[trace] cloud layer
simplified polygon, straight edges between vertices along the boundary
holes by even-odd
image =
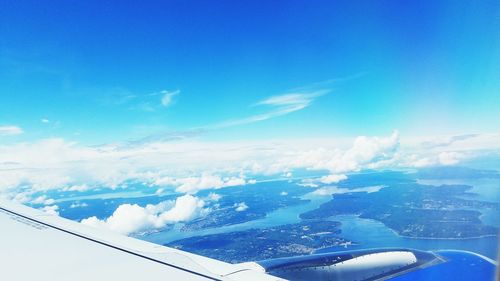
[[[160,193],[167,190],[190,194],[196,194],[199,190],[223,188],[255,182],[254,177],[264,175],[286,175],[295,169],[328,170],[331,174],[320,179],[323,184],[333,184],[344,179],[346,173],[367,169],[410,167],[421,167],[437,165],[455,165],[472,158],[499,152],[500,135],[479,135],[456,139],[448,145],[439,145],[432,148],[423,144],[432,141],[443,143],[439,138],[408,139],[402,142],[398,132],[385,137],[375,137],[361,136],[350,141],[335,139],[323,139],[245,142],[208,142],[186,141],[167,142],[159,141],[134,146],[122,145],[105,145],[93,147],[84,146],[61,139],[48,139],[36,142],[7,145],[0,145],[0,195],[26,201],[37,200],[30,195],[35,192],[55,189],[63,191],[87,191],[96,188],[126,188],[129,181],[139,182],[156,189],[161,189]],[[287,103],[288,98],[284,98],[280,103]],[[304,183],[313,185],[318,183]]]
[[[217,189],[225,187],[235,186],[248,184],[253,182],[251,181],[247,181],[242,177],[222,177],[218,175],[214,175],[209,173],[204,173],[200,176],[184,177],[177,178],[169,177],[163,177],[155,179],[154,184],[160,186],[174,186],[176,191],[182,193],[195,193],[201,190],[206,189]]]

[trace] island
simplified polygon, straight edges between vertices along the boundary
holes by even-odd
[[[341,237],[340,222],[330,221],[305,221],[298,223],[266,228],[259,228],[242,231],[192,237],[171,242],[164,245],[231,263],[236,263],[248,261],[255,261],[275,258],[310,254],[319,249],[324,248],[339,247],[340,250],[344,246],[353,243]]]
[[[481,209],[497,209],[499,204],[484,201],[464,199],[472,187],[465,185],[443,185],[439,186],[423,185],[414,182],[390,185],[377,192],[370,193],[364,192],[356,192],[333,195],[332,199],[314,210],[301,214],[301,218],[307,220],[321,220],[333,218],[337,215],[352,214],[358,215],[362,218],[373,219],[381,222],[402,236],[414,238],[443,239],[456,239],[473,238],[498,235],[498,228],[483,224],[480,219]]]

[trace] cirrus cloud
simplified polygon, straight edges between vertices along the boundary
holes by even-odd
[[[172,91],[167,91],[165,90],[160,92],[161,96],[161,104],[163,107],[167,107],[171,105],[173,101],[173,98],[180,93],[180,90]]]
[[[0,136],[5,136],[18,135],[24,133],[24,132],[21,127],[10,125],[6,125],[8,126],[0,126]]]

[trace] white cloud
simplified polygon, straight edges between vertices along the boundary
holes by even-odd
[[[82,192],[90,190],[92,188],[89,185],[85,184],[81,184],[79,185],[73,185],[65,187],[61,190],[66,191],[75,191]]]
[[[47,196],[43,195],[41,196],[40,196],[31,201],[32,204],[38,204],[51,205],[55,203],[55,200],[50,198],[47,198]]]
[[[243,185],[247,184],[247,183],[244,178],[238,177],[227,177],[229,178],[224,178],[224,183],[222,187],[240,186]]]
[[[24,132],[20,127],[16,126],[0,126],[0,136],[4,136],[17,135],[21,134]]]
[[[235,209],[237,212],[241,212],[247,210],[249,208],[246,204],[245,202],[242,202],[234,204]]]
[[[101,220],[94,216],[81,221],[81,223],[91,226],[106,229],[123,234],[130,234],[157,228],[161,228],[170,223],[188,221],[194,218],[207,213],[210,209],[204,209],[204,201],[196,197],[189,195],[185,195],[177,198],[172,207],[172,202],[166,201],[156,205],[149,205],[142,207],[136,204],[123,204],[118,207],[111,216],[103,220]]]
[[[70,206],[70,208],[79,208],[88,207],[88,204],[84,202],[83,203],[75,202],[76,203],[72,203]]]
[[[281,106],[296,105],[307,106],[316,98],[329,92],[329,90],[317,90],[319,91],[307,92],[289,93],[281,95],[273,96],[263,100],[257,103],[257,105],[264,105]]]
[[[57,205],[53,205],[51,206],[46,206],[40,209],[41,210],[46,213],[50,215],[53,215],[58,216],[59,214],[58,209],[59,211],[59,207]]]
[[[441,145],[431,149],[421,149],[422,140],[407,139],[399,146],[399,136],[396,132],[386,137],[357,137],[349,148],[349,141],[342,139],[322,139],[221,142],[204,142],[189,140],[173,142],[158,141],[134,146],[122,145],[105,145],[89,147],[59,139],[47,139],[35,142],[28,142],[6,145],[0,144],[0,192],[23,202],[29,202],[34,191],[56,190],[67,191],[86,191],[98,188],[126,188],[125,183],[129,181],[141,182],[164,191],[174,191],[193,194],[201,190],[256,183],[255,179],[260,175],[270,176],[274,175],[279,176],[298,169],[327,170],[334,176],[364,169],[379,169],[397,167],[421,167],[435,165],[452,165],[500,149],[500,135],[482,135],[453,142],[449,147]],[[315,187],[320,183],[316,180],[301,183]],[[322,181],[334,183],[333,178],[326,176]]]
[[[31,203],[36,204],[43,204],[45,202],[46,198],[46,196],[44,195],[42,196],[40,196],[34,199]]]
[[[319,148],[312,150],[298,153],[298,157],[292,161],[292,165],[296,167],[306,167],[314,169],[325,169],[335,173],[344,173],[356,171],[382,163],[387,163],[387,161],[393,159],[397,154],[399,146],[399,133],[395,130],[390,137],[371,137],[361,136],[356,138],[351,148],[344,151],[339,149],[328,150],[324,148]]]
[[[385,186],[379,185],[376,186],[372,186],[356,188],[346,189],[348,188],[340,188],[333,186],[320,188],[312,192],[313,194],[323,196],[329,196],[335,194],[341,194],[353,192],[366,192],[368,193],[377,192]]]
[[[180,90],[172,91],[172,92],[164,90],[165,91],[161,91],[161,104],[163,107],[167,107],[171,105],[174,97],[180,93]]]
[[[42,118],[40,121],[41,122],[46,124],[51,122],[49,121],[51,120],[44,118]]]
[[[183,193],[195,193],[200,190],[209,189],[215,188],[215,189],[234,186],[244,185],[247,183],[244,178],[235,177],[231,177],[223,178],[217,175],[213,175],[208,173],[204,173],[199,177],[193,177],[181,178],[177,179],[172,182],[173,185],[177,185],[176,191]]]
[[[221,199],[223,197],[220,195],[212,192],[208,195],[208,199],[212,201],[217,201]]]
[[[312,182],[314,181],[310,180],[302,180],[300,184],[299,182],[297,185],[305,187],[309,187],[314,188],[319,187],[319,185]]]
[[[169,222],[188,221],[199,215],[203,210],[205,203],[204,201],[196,197],[189,195],[183,195],[185,196],[178,197],[173,208],[161,214],[161,219]]]
[[[282,196],[286,196],[289,194],[287,192],[283,191],[279,194]]]
[[[333,175],[329,175],[321,177],[319,181],[322,183],[327,184],[337,183],[339,182],[347,179],[347,176],[343,174],[331,174]]]
[[[333,174],[325,176],[318,178],[310,178],[302,179],[298,184],[299,186],[310,187],[315,188],[319,186],[319,183],[326,184],[338,183],[339,182],[347,179],[348,178],[346,175],[342,174]]]
[[[30,202],[32,199],[30,196],[30,194],[25,192],[21,192],[19,193],[13,195],[15,196],[12,196],[12,200],[15,202],[21,203],[22,204]],[[8,199],[8,196],[3,195],[4,198]]]
[[[340,159],[332,159],[328,164],[329,169],[333,171],[358,171],[366,164],[371,164],[392,158],[395,154],[399,146],[399,133],[395,130],[390,137],[383,138],[375,137],[368,137],[362,136],[356,138],[352,147],[344,153]]]
[[[110,105],[114,105],[127,106],[131,109],[144,111],[149,112],[154,112],[159,109],[172,105],[175,96],[179,94],[181,90],[170,91],[164,90],[150,93],[146,94],[133,94],[126,90],[120,89],[119,90],[120,93],[112,95],[109,99],[101,100],[104,104]]]
[[[320,188],[312,192],[313,194],[323,196],[329,196],[337,192],[338,188],[334,187],[322,187],[324,188]]]
[[[442,152],[429,153],[421,154],[412,154],[408,155],[402,159],[400,165],[406,167],[411,167],[420,168],[434,166],[442,166],[455,165],[459,163],[463,160],[469,157],[466,153],[462,152],[450,151],[444,151]]]
[[[255,106],[264,106],[271,107],[271,109],[264,113],[253,115],[249,117],[222,122],[211,126],[206,126],[207,129],[217,129],[230,127],[258,122],[285,115],[301,110],[311,105],[314,100],[320,96],[326,94],[331,90],[318,90],[310,92],[289,93],[270,97],[256,103]]]
[[[84,224],[96,227],[105,228],[119,233],[126,234],[147,229],[148,228],[157,226],[161,226],[156,224],[158,220],[156,216],[151,214],[144,208],[137,205],[123,204],[118,207],[114,212],[113,215],[105,220],[98,220],[96,216],[80,221]]]
[[[469,140],[480,136],[482,135],[476,134],[462,134],[464,135],[443,136],[439,137],[435,137],[429,140],[427,140],[421,143],[422,146],[429,149],[440,147],[448,147],[452,145],[457,142],[460,142]]]
[[[443,165],[453,165],[458,164],[461,158],[463,158],[463,156],[461,153],[455,152],[449,152],[445,151],[447,152],[442,152],[438,154],[439,163]]]

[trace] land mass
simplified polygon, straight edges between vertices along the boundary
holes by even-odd
[[[301,219],[311,220],[327,219],[336,215],[355,214],[363,218],[373,219],[381,222],[403,236],[415,238],[446,239],[460,239],[494,235],[498,232],[497,228],[483,224],[479,218],[481,214],[477,209],[497,209],[499,204],[475,200],[467,200],[459,197],[469,194],[467,191],[473,187],[462,185],[448,185],[436,186],[422,185],[414,183],[392,185],[374,193],[360,192],[334,195],[332,200],[323,204],[318,208],[300,215]]]
[[[203,229],[219,227],[238,224],[263,218],[269,213],[278,209],[301,204],[304,204],[310,201],[299,198],[303,195],[311,191],[286,181],[276,181],[274,182],[267,182],[250,185],[234,187],[217,191],[221,198],[217,202],[212,208],[211,212],[205,216],[186,223],[181,230],[184,231],[197,231]],[[237,205],[243,202],[248,207],[237,212]],[[208,196],[207,191],[206,194],[200,192],[200,196]]]
[[[266,228],[253,229],[242,231],[211,235],[192,237],[171,242],[164,245],[176,248],[232,263],[237,263],[247,261],[254,261],[275,258],[310,254],[319,249],[329,247],[340,247],[350,244],[351,242],[339,236],[341,232],[339,222],[331,221],[306,221],[299,223]]]

